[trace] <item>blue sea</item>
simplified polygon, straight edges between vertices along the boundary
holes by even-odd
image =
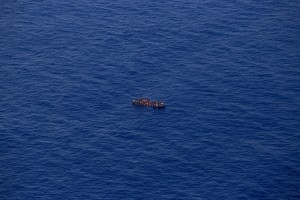
[[[246,200],[250,199],[267,200],[292,200],[300,198],[300,2],[295,0],[265,0],[261,1],[247,0],[176,0],[172,1],[160,0],[81,0],[77,1],[65,0],[16,0],[1,2],[0,9],[0,200],[81,200],[88,199],[171,200],[175,199],[194,200]],[[133,107],[131,100],[142,97],[165,102],[167,107],[162,110],[145,107]]]

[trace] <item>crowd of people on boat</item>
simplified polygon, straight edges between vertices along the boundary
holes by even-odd
[[[165,107],[165,104],[163,102],[159,102],[155,101],[152,102],[148,99],[143,98],[141,99],[136,99],[132,101],[132,104],[138,106],[150,106],[154,108],[161,108]]]

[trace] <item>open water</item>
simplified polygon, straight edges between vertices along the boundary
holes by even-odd
[[[65,0],[17,0],[1,2],[0,9],[0,200],[80,199],[194,199],[205,200],[228,199],[254,199],[287,200],[300,198],[300,14],[300,2],[295,0],[265,0],[261,1],[247,0],[177,0],[171,1],[155,0],[81,0],[77,1]],[[131,106],[131,99],[139,97],[166,101],[166,110]]]

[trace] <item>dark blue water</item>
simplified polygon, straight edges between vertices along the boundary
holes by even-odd
[[[300,199],[300,3],[296,1],[265,0],[261,2],[252,0],[232,0],[228,1],[210,0],[140,1],[136,0],[96,1],[47,0],[39,1],[2,1],[0,8],[0,198],[5,200],[34,199],[199,199],[204,200],[227,199]],[[131,100],[139,97],[165,101],[167,105],[165,110],[132,107]]]

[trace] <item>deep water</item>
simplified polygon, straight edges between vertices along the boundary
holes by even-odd
[[[251,199],[286,200],[300,199],[300,1],[265,0],[261,1],[247,0],[177,0],[171,1],[109,0],[49,0],[35,1],[34,0],[2,1],[0,8],[0,200],[79,199],[195,199],[206,200],[229,199]],[[166,101],[166,110],[158,110],[148,107],[133,107],[130,100],[140,97]]]

